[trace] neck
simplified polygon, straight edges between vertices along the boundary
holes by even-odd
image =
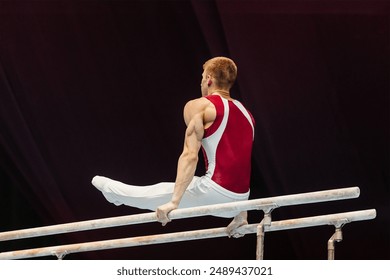
[[[211,92],[210,95],[212,95],[216,93],[224,97],[230,97],[230,92],[226,90],[219,89],[215,89],[210,91]]]

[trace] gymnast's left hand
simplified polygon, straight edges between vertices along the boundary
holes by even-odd
[[[172,221],[171,220],[168,216],[171,211],[177,209],[178,206],[174,203],[173,202],[169,202],[165,204],[158,207],[156,211],[157,219],[158,222],[162,223],[162,226],[165,226],[168,222]]]

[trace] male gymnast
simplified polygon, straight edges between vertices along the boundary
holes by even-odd
[[[216,57],[204,62],[201,84],[202,97],[188,101],[184,108],[184,119],[186,127],[183,150],[178,160],[176,179],[174,183],[160,183],[148,186],[133,186],[101,176],[95,176],[92,181],[93,185],[101,191],[108,201],[117,205],[123,204],[134,207],[156,211],[157,219],[164,226],[171,221],[168,214],[175,209],[246,200],[249,198],[250,187],[251,155],[254,136],[254,120],[251,114],[241,103],[230,96],[230,90],[237,78],[237,67],[233,60],[225,57]],[[229,236],[242,237],[235,230],[241,226],[247,224],[247,211],[215,214],[215,216],[228,218],[235,217],[226,229]],[[199,152],[202,147],[206,166],[206,174],[200,177],[195,176]]]

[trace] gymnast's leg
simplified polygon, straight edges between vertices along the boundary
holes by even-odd
[[[116,205],[125,205],[142,209],[146,209],[154,211],[161,205],[171,200],[175,183],[164,182],[148,186],[136,186],[130,185],[101,176],[95,176],[91,183],[98,189],[99,189],[108,201]],[[184,208],[231,202],[245,200],[249,198],[249,192],[244,194],[236,194],[226,190],[212,182],[204,176],[200,177],[194,176],[183,197],[178,208]],[[215,216],[228,218],[235,216],[240,212],[234,211],[232,212],[215,214]]]
[[[101,191],[105,198],[110,202],[118,206],[123,204],[128,206],[155,211],[157,207],[169,201],[172,196],[174,188],[174,182],[164,182],[147,186],[137,186],[125,184],[119,181],[113,180],[109,178],[101,176],[95,176],[92,180],[92,184]],[[199,177],[194,177],[193,181],[194,181]]]

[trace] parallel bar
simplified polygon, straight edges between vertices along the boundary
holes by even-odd
[[[222,237],[227,236],[226,227],[217,228],[182,232],[162,234],[138,237],[126,238],[75,244],[48,247],[24,250],[0,253],[0,259],[18,259],[39,257],[53,255],[55,256],[73,253],[111,249],[129,247],[167,243],[183,241]],[[314,226],[329,225],[336,224],[343,220],[343,222],[350,222],[374,219],[376,216],[376,209],[365,210],[318,216],[280,221],[272,222],[270,226],[265,227],[265,232],[293,229]],[[252,224],[242,227],[240,233],[251,234],[257,231],[257,224]]]
[[[339,225],[340,221],[344,224],[352,222],[367,220],[376,219],[376,209],[370,209],[368,210],[363,210],[333,214],[324,215],[293,219],[272,222],[270,227],[265,225],[264,232],[270,232],[295,229],[326,225]],[[248,226],[239,231],[239,233],[243,234],[247,234],[251,233],[256,232],[257,224]],[[250,232],[246,232],[247,229]]]
[[[274,208],[293,205],[315,203],[345,199],[350,199],[359,197],[361,190],[357,187],[350,187],[331,190],[313,192],[267,198],[236,202],[203,206],[198,207],[178,209],[173,211],[168,215],[172,219],[179,219],[209,215],[211,215],[223,212],[253,210],[264,210],[271,206]],[[128,225],[152,222],[156,222],[156,214],[153,212],[141,214],[91,220],[41,227],[4,232],[0,233],[0,241],[11,240],[43,236],[82,231]]]

